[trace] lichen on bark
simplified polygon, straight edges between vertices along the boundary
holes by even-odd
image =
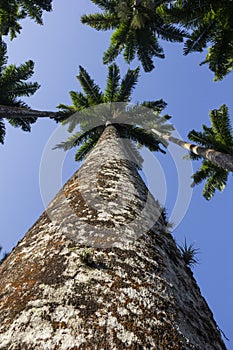
[[[0,349],[14,350],[33,349],[63,350],[78,349],[144,349],[185,350],[189,349],[204,350],[221,350],[226,349],[218,330],[212,314],[201,294],[190,269],[186,267],[173,239],[165,225],[158,202],[152,197],[136,170],[135,165],[125,154],[116,130],[113,126],[108,126],[92,153],[88,157],[81,168],[71,178],[57,195],[46,210],[0,267]],[[83,257],[86,249],[91,249],[91,260],[87,263]]]

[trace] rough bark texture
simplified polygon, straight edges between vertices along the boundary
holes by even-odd
[[[0,267],[0,349],[8,350],[45,349],[51,350],[92,349],[129,349],[184,350],[188,349],[205,350],[221,350],[226,349],[222,341],[212,314],[201,294],[190,269],[186,267],[171,236],[166,229],[163,218],[159,214],[159,205],[148,192],[134,165],[124,153],[121,140],[117,139],[117,133],[113,126],[108,126],[103,134],[99,142],[79,171],[75,173],[51,203],[48,209],[42,215]],[[158,219],[153,225],[153,216]]]

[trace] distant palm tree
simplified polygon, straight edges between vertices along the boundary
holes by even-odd
[[[111,37],[111,42],[109,48],[104,54],[103,61],[105,64],[113,62],[116,57],[124,50],[124,58],[127,62],[131,62],[136,55],[141,62],[145,71],[148,72],[154,68],[153,57],[165,58],[164,53],[158,41],[158,38],[169,41],[181,42],[186,32],[170,24],[166,24],[160,14],[157,13],[157,9],[162,1],[146,0],[135,1],[131,0],[124,1],[120,0],[91,0],[104,11],[100,13],[81,16],[81,22],[89,25],[98,30],[104,30],[113,29],[115,30]]]
[[[198,132],[194,130],[191,131],[188,136],[190,140],[197,144],[192,144],[174,137],[169,134],[159,132],[158,130],[152,129],[154,133],[165,140],[176,144],[189,151],[190,153],[190,158],[194,160],[203,160],[202,165],[198,171],[193,176],[193,186],[205,180],[207,180],[203,191],[203,195],[207,200],[211,199],[217,189],[221,191],[225,188],[229,172],[233,172],[233,134],[227,107],[223,105],[217,110],[210,111],[211,127],[203,126],[203,132]]]
[[[80,71],[77,77],[83,89],[84,93],[71,91],[70,94],[73,103],[72,107],[61,104],[58,106],[64,114],[64,123],[70,123],[69,131],[72,132],[77,124],[80,124],[81,131],[76,132],[66,141],[56,146],[58,148],[71,149],[69,148],[79,146],[76,156],[76,160],[79,161],[86,157],[90,150],[94,147],[107,125],[112,124],[116,127],[121,137],[132,141],[147,147],[152,151],[160,151],[166,153],[159,146],[160,143],[167,144],[151,132],[139,126],[144,118],[151,120],[155,123],[162,124],[165,131],[171,130],[171,125],[166,123],[170,116],[160,117],[160,113],[166,104],[163,100],[144,102],[140,105],[132,106],[128,105],[132,91],[137,81],[139,73],[139,68],[132,70],[128,70],[124,78],[120,82],[120,71],[116,64],[112,64],[108,69],[108,74],[105,92],[101,92],[100,88],[94,82],[84,68],[80,67]],[[65,118],[72,113],[74,117]],[[61,121],[61,116],[56,119]],[[136,155],[135,148],[132,152]],[[89,108],[95,106],[97,108]],[[90,111],[88,114],[88,107]]]
[[[184,55],[194,51],[203,51],[203,49],[208,48],[208,52],[205,61],[200,64],[208,63],[209,67],[215,74],[215,80],[223,79],[225,75],[229,73],[233,68],[233,23],[232,19],[233,15],[233,4],[231,0],[227,0],[223,1],[219,0],[215,1],[209,0],[187,0],[185,1],[180,0],[176,1],[165,1],[163,5],[161,5],[159,13],[164,19],[168,23],[180,24],[183,28],[185,27],[190,33],[190,38],[186,41],[184,49]]]
[[[208,200],[212,198],[216,190],[223,191],[226,185],[228,179],[229,171],[233,172],[233,133],[227,106],[223,105],[217,110],[212,110],[210,113],[211,126],[202,125],[204,131],[200,132],[193,130],[188,135],[191,141],[193,141],[205,147],[209,147],[219,152],[216,163],[208,159],[203,160],[201,167],[193,176],[193,185],[198,184],[203,181],[206,181],[203,192],[203,196]],[[191,153],[191,159],[201,159],[201,157]],[[228,167],[224,165],[228,162]]]
[[[15,38],[22,28],[19,21],[27,17],[34,19],[38,24],[43,24],[42,17],[43,10],[47,11],[51,11],[52,7],[51,4],[53,0],[33,0],[35,1],[27,0],[13,0],[9,1],[0,1],[0,37],[10,34],[11,39]]]

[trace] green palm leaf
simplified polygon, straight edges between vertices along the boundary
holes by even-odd
[[[112,64],[114,65],[109,66],[107,81],[107,83],[104,95],[104,101],[106,102],[110,102],[108,101],[114,102],[116,97],[119,90],[120,72],[118,67],[116,64]]]
[[[52,11],[52,5],[51,7],[52,0],[37,0],[33,1],[29,0],[12,0],[10,1],[0,1],[0,37],[4,35],[10,34],[10,38],[13,39],[19,34],[22,28],[20,21],[25,18],[28,17],[34,20],[39,24],[43,24],[42,15],[44,10],[47,11]]]
[[[226,105],[222,105],[218,110],[212,110],[210,113],[211,127],[207,127],[206,125],[203,125],[203,132],[198,132],[194,130],[191,131],[188,136],[190,140],[204,147],[218,151],[226,154],[233,155],[233,135],[232,128],[228,112]],[[212,198],[216,190],[223,191],[224,187],[225,188],[228,177],[229,171],[221,167],[210,161],[205,159],[200,167],[193,175],[193,186],[202,182],[205,181],[203,195],[208,201]],[[201,159],[201,157],[191,154],[190,155],[191,159],[197,160]]]
[[[23,64],[19,66],[13,65],[6,66],[7,61],[6,52],[6,47],[5,43],[1,41],[0,44],[0,104],[7,106],[13,106],[29,108],[19,97],[26,96],[31,96],[36,92],[39,87],[37,83],[26,82],[32,75],[33,73],[34,64],[32,61],[28,61]],[[7,118],[8,122],[15,127],[20,127],[24,131],[31,131],[31,124],[35,123],[38,118],[31,117],[29,118],[19,118],[15,119]],[[1,119],[0,134],[0,142],[3,143],[5,134],[5,125]]]
[[[102,102],[103,102],[102,97],[102,93],[100,92],[100,88],[96,85],[94,81],[87,72],[82,66],[79,66],[80,72],[78,76],[77,77],[86,95],[88,102],[89,100],[90,105],[93,104],[98,104]]]
[[[120,85],[119,92],[118,90],[116,101],[119,102],[125,102],[129,101],[131,95],[134,88],[135,87],[138,80],[140,68],[139,67],[134,70],[128,70],[125,76],[122,80]]]
[[[129,63],[135,58],[136,54],[144,67],[145,71],[150,71],[154,68],[153,59],[155,57],[164,58],[164,54],[162,49],[158,42],[159,37],[165,40],[181,42],[187,33],[182,29],[165,22],[158,10],[160,5],[165,1],[155,1],[151,0],[138,2],[133,0],[121,1],[100,1],[92,0],[93,3],[100,7],[103,12],[89,15],[84,15],[81,19],[82,22],[87,24],[98,30],[103,30],[114,29],[110,42],[110,46],[104,54],[103,61],[106,64],[113,62],[118,55],[123,51],[124,59]]]
[[[233,69],[233,26],[232,22],[233,12],[233,5],[232,1],[213,1],[209,0],[195,1],[191,0],[179,1],[170,1],[166,2],[160,6],[159,11],[165,22],[169,24],[171,23],[177,25],[182,28],[184,27],[189,30],[190,35],[184,46],[184,55],[194,51],[202,51],[207,48],[208,52],[205,60],[200,64],[208,64],[210,69],[216,74],[214,80],[220,80]]]
[[[123,49],[124,45],[125,37],[127,36],[128,30],[128,26],[124,23],[122,23],[115,31],[112,35],[110,45],[108,49],[104,54],[103,59],[103,63],[106,64],[113,62],[114,60],[119,54]]]
[[[3,120],[2,119],[1,117],[0,122],[0,143],[2,143],[3,145],[5,136],[6,133],[5,124]]]

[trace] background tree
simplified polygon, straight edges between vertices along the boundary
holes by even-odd
[[[159,43],[158,38],[169,41],[176,42],[182,42],[184,36],[186,32],[170,24],[165,23],[161,15],[157,13],[157,9],[161,2],[159,1],[149,1],[145,0],[137,1],[132,0],[122,1],[110,0],[112,1],[100,0],[92,0],[93,3],[100,7],[103,12],[89,15],[82,16],[81,21],[98,30],[102,30],[115,29],[111,37],[111,42],[108,50],[104,53],[103,60],[105,64],[113,62],[118,55],[124,50],[124,59],[129,63],[137,56],[141,62],[145,71],[148,72],[154,68],[153,57],[165,58],[165,56],[162,48]]]
[[[29,0],[12,0],[8,1],[0,0],[0,36],[6,36],[9,34],[11,39],[15,38],[20,32],[22,28],[20,21],[25,18],[29,17],[34,20],[39,24],[43,24],[42,15],[44,10],[47,11],[52,11],[52,0],[37,0],[33,1]]]
[[[203,126],[203,132],[198,132],[194,130],[191,131],[188,136],[191,141],[195,142],[195,145],[172,136],[170,132],[166,132],[162,133],[151,126],[151,131],[166,141],[171,142],[190,152],[189,155],[192,160],[202,160],[202,166],[193,176],[194,181],[192,186],[206,180],[206,182],[203,193],[203,195],[207,200],[211,199],[217,189],[221,191],[225,188],[229,172],[233,172],[233,137],[230,119],[228,112],[228,108],[223,104],[218,110],[212,110],[210,113],[211,127]]]
[[[228,108],[223,104],[218,110],[212,110],[210,114],[211,126],[209,127],[203,124],[203,131],[199,132],[192,130],[188,135],[191,141],[193,141],[205,147],[209,148],[213,148],[218,151],[224,154],[229,155],[233,157],[233,134],[230,119],[228,112]],[[226,185],[229,173],[229,171],[205,158],[202,163],[200,169],[195,172],[193,176],[193,186],[202,182],[205,181],[205,187],[204,185],[203,195],[207,200],[211,199],[214,194],[216,190],[223,191]],[[191,159],[201,159],[201,157],[190,152]]]
[[[179,0],[175,1],[166,1],[160,8],[159,13],[167,23],[177,24],[188,30],[190,32],[190,36],[185,43],[184,50],[185,55],[195,51],[202,51],[206,48],[208,48],[208,52],[205,60],[200,64],[208,64],[210,69],[215,73],[215,80],[221,79],[233,69],[233,24],[232,20],[233,12],[233,4],[231,0],[227,0],[223,1],[219,0],[216,1],[206,0],[199,1],[199,0],[192,1],[188,0],[186,1]]]

